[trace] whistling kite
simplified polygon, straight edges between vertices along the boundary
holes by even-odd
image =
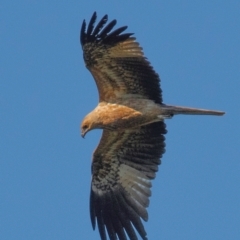
[[[111,31],[116,24],[116,19],[105,25],[108,19],[106,14],[94,28],[97,13],[94,13],[86,31],[86,22],[83,20],[80,39],[83,51],[83,55],[86,66],[95,79],[99,93],[99,105],[84,118],[81,127],[81,133],[83,138],[88,131],[96,128],[103,129],[102,137],[98,146],[93,155],[91,192],[90,197],[90,210],[92,226],[95,230],[96,220],[102,240],[107,240],[106,231],[111,240],[126,240],[127,236],[132,240],[137,240],[136,230],[143,239],[147,239],[145,230],[141,220],[148,221],[148,214],[146,209],[149,205],[149,198],[151,194],[151,180],[155,178],[161,158],[165,150],[164,135],[167,131],[163,120],[179,114],[223,115],[224,112],[183,107],[171,106],[163,104],[159,77],[145,57],[141,48],[131,33],[123,33],[127,26]]]

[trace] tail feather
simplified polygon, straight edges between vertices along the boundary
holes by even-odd
[[[163,105],[161,106],[162,114],[165,115],[165,114],[170,116],[179,114],[192,115],[210,115],[221,116],[225,114],[225,112],[221,111],[212,110],[202,109],[186,107],[179,106]]]

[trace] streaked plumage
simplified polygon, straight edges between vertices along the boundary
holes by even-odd
[[[86,66],[92,74],[97,84],[99,95],[99,105],[84,118],[81,126],[82,136],[92,129],[98,128],[103,129],[102,137],[98,146],[93,155],[92,170],[92,178],[90,204],[91,221],[94,229],[97,222],[101,240],[107,240],[107,232],[110,240],[137,240],[136,230],[143,240],[148,238],[141,220],[148,221],[147,209],[151,192],[151,180],[154,179],[160,163],[160,159],[165,150],[164,136],[166,129],[164,119],[180,114],[224,115],[224,112],[166,105],[162,103],[162,93],[160,87],[160,80],[158,75],[144,56],[141,48],[131,33],[123,33],[127,27],[121,27],[113,31],[112,30],[116,23],[116,19],[107,24],[107,14],[102,18],[95,28],[96,13],[94,13],[87,28],[84,20],[82,26],[80,38],[83,50],[84,59]]]

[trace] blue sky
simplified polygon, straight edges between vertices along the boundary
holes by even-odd
[[[240,86],[240,1],[234,1],[89,1],[24,1],[2,1],[0,12],[0,49],[0,200],[0,239],[9,240],[50,240],[80,239],[99,240],[99,234],[91,228],[89,213],[90,172],[92,153],[98,144],[101,134],[100,130],[90,132],[85,139],[80,138],[79,125],[83,117],[97,105],[98,95],[93,78],[84,66],[79,39],[79,30],[83,19],[89,20],[93,12],[97,11],[99,18],[105,14],[109,14],[109,19],[117,19],[118,26],[129,25],[128,31],[134,33],[155,70],[160,74],[164,103],[227,111],[225,117],[191,116],[178,116],[166,121],[168,132],[166,139],[167,147],[157,177],[153,182],[152,195],[149,209],[149,220],[145,225],[149,239],[207,239],[240,239],[240,160],[240,110],[239,90]]]

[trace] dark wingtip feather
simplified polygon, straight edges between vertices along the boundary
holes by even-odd
[[[81,29],[80,40],[82,47],[85,43],[86,33],[85,34],[86,26],[86,22],[84,19],[83,21]]]
[[[105,44],[113,44],[124,41],[134,34],[130,33],[120,34],[123,32],[127,29],[127,26],[124,26],[112,31],[117,22],[116,20],[113,20],[105,26],[105,23],[106,25],[108,19],[108,15],[104,15],[104,16],[99,22],[95,28],[94,27],[95,21],[96,23],[97,16],[96,12],[94,12],[90,20],[86,32],[86,23],[84,19],[81,30],[80,41],[82,45],[82,46],[87,43],[90,42],[102,42]]]
[[[95,207],[94,208],[95,201],[94,195],[91,189],[90,196],[90,216],[93,230],[95,230],[96,225],[96,221],[95,216],[96,218]]]
[[[115,20],[113,20],[109,23],[108,24],[101,32],[98,37],[101,39],[105,38],[107,35],[113,28],[116,24],[118,22]]]
[[[126,212],[129,217],[129,218],[133,225],[136,229],[142,238],[143,239],[145,240],[147,234],[144,228],[143,224],[140,219],[139,215],[136,210],[133,201],[129,197],[124,191],[124,189],[123,188],[120,192],[122,198],[123,210],[124,208]]]
[[[99,33],[106,23],[108,19],[108,15],[104,15],[104,16],[99,22],[95,28],[93,34],[91,34],[95,37],[96,37],[98,33]]]
[[[87,36],[90,36],[93,30],[95,22],[97,18],[97,16],[96,12],[94,12],[90,20],[87,31]]]
[[[108,35],[107,38],[110,38],[116,35],[119,35],[120,34],[128,28],[127,26],[122,26],[124,27],[121,27],[115,30]]]

